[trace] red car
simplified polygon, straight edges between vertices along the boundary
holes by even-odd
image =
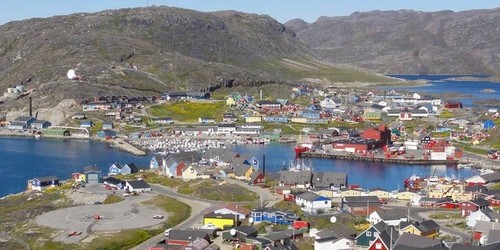
[[[68,237],[80,235],[83,233],[80,231],[72,231],[72,232],[68,234]]]

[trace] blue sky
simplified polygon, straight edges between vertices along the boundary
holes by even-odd
[[[500,7],[500,1],[494,0],[1,0],[0,11],[0,24],[15,20],[20,20],[35,17],[45,17],[82,12],[95,12],[107,9],[114,9],[132,7],[143,7],[149,5],[163,5],[197,10],[201,11],[234,10],[251,13],[268,14],[282,23],[295,18],[301,18],[308,22],[314,22],[319,16],[345,16],[357,11],[412,9],[422,11],[428,11],[449,10],[458,11],[474,9],[487,9]]]

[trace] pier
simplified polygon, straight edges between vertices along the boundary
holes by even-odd
[[[141,150],[130,144],[124,140],[120,138],[117,138],[110,141],[111,142],[118,148],[122,150],[126,151],[139,156],[143,156],[146,155],[146,152]]]
[[[389,158],[378,156],[361,156],[352,154],[340,153],[313,152],[305,152],[301,154],[301,157],[308,158],[315,158],[336,159],[340,160],[363,161],[379,162],[392,163],[414,165],[444,165],[451,164],[456,165],[458,162],[458,160],[436,160],[414,159],[409,159],[393,157]]]

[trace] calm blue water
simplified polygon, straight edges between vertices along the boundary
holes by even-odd
[[[0,197],[12,193],[17,193],[26,189],[27,184],[27,180],[37,177],[50,176],[54,175],[62,179],[67,179],[71,178],[71,173],[76,172],[82,172],[84,167],[90,165],[97,164],[105,174],[110,165],[115,162],[122,163],[128,163],[133,162],[139,165],[145,165],[149,164],[150,157],[139,157],[115,149],[104,143],[88,140],[78,140],[46,139],[36,140],[33,138],[23,138],[5,137],[0,139],[0,157],[2,164],[0,167]]]
[[[115,149],[104,143],[87,140],[60,140],[44,138],[40,140],[25,138],[4,137],[0,139],[0,158],[3,163],[0,167],[0,196],[25,190],[27,180],[37,177],[53,175],[63,179],[69,179],[74,171],[82,171],[85,166],[96,164],[106,173],[109,166],[114,162],[123,163],[133,162],[141,166],[149,165],[150,156],[138,157]],[[415,173],[421,176],[428,176],[431,170],[430,166],[408,166],[389,164],[321,159],[305,160],[307,165],[312,165],[315,171],[330,171],[347,173],[350,184],[358,184],[365,188],[381,187],[390,190],[401,188],[403,180]],[[288,163],[294,159],[293,144],[284,144],[273,143],[264,145],[241,145],[230,147],[240,153],[247,153],[255,156],[260,159],[266,154],[266,171],[276,172],[282,169],[283,161]],[[468,177],[473,175],[472,171],[459,170],[454,167],[438,166],[437,173],[441,175]]]
[[[468,98],[448,98],[451,99],[460,101],[464,104],[462,105],[472,107],[475,100],[496,99],[500,99],[500,83],[496,82],[476,81],[459,81],[445,80],[448,78],[464,76],[471,76],[481,78],[489,77],[486,75],[390,75],[388,76],[409,80],[428,80],[431,85],[412,87],[407,87],[403,86],[399,87],[380,87],[385,90],[392,89],[400,89],[414,92],[434,94],[436,95],[453,92],[463,94],[471,95],[474,97]],[[484,89],[492,89],[496,91],[489,93],[487,92],[483,92]],[[445,98],[442,100],[445,101],[449,99]]]

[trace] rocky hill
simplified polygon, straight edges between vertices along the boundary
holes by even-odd
[[[420,74],[449,73],[461,74],[466,73],[493,73],[500,72],[500,19],[500,8],[488,10],[478,10],[458,12],[447,11],[433,12],[420,12],[408,10],[392,11],[375,11],[361,13],[357,12],[345,17],[321,17],[315,22],[310,24],[298,19],[287,22],[285,26],[295,31],[303,41],[316,51],[318,55],[322,58],[335,63],[345,64],[374,70],[381,73],[416,73]]]
[[[57,112],[78,106],[78,100],[105,94],[149,95],[168,90],[204,91],[217,86],[246,85],[252,86],[270,83],[288,83],[307,79],[330,82],[341,81],[388,81],[381,77],[352,70],[339,69],[321,60],[299,39],[295,33],[268,16],[228,11],[206,13],[183,9],[164,7],[148,7],[77,14],[12,22],[0,26],[0,89],[4,92],[9,87],[23,83],[32,96],[35,109],[60,107]],[[6,102],[0,109],[23,111],[22,103],[27,104],[25,99]],[[70,69],[75,69],[81,80],[68,80],[65,73]],[[48,114],[55,110],[45,109],[41,114]]]

